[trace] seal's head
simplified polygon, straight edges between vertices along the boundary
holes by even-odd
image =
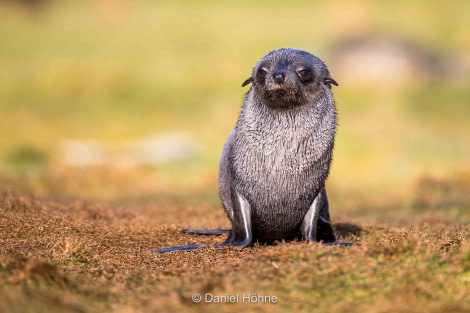
[[[269,53],[260,60],[253,69],[252,76],[245,81],[242,86],[252,83],[256,93],[262,103],[270,107],[285,109],[294,108],[306,103],[311,103],[323,89],[331,89],[331,84],[338,86],[335,80],[331,77],[327,68],[323,61],[308,52],[302,50],[290,48],[282,48]]]

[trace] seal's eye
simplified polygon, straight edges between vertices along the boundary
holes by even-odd
[[[260,78],[264,78],[267,74],[267,70],[263,69],[265,68],[260,68],[258,71],[258,75]]]
[[[301,82],[305,83],[310,82],[313,80],[313,75],[311,70],[307,69],[302,69],[298,71],[299,79],[300,77]]]

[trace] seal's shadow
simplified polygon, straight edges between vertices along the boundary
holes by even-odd
[[[334,223],[332,227],[336,237],[336,242],[340,245],[344,245],[348,246],[351,244],[342,242],[345,238],[350,240],[350,237],[358,237],[362,234],[362,229],[359,225],[348,223]],[[230,232],[230,229],[214,229],[210,230],[204,229],[191,229],[183,229],[181,232],[196,235],[224,235]],[[257,240],[255,241],[261,244],[276,245],[283,242],[300,241],[300,234],[296,236],[288,237],[281,240]],[[328,236],[323,236],[325,234],[321,234],[324,232],[328,235],[329,233],[323,224],[319,223],[318,228],[319,236],[317,240],[322,242],[331,243],[332,241],[324,239]],[[193,250],[197,246],[191,247],[193,247],[189,250]]]
[[[360,237],[363,228],[358,225],[349,223],[334,223],[332,227],[336,237],[336,244],[340,245],[349,246],[352,242],[345,242],[342,240],[351,240],[351,237]],[[287,237],[280,240],[257,240],[258,243],[263,244],[272,245],[276,245],[283,242],[293,242],[302,240],[300,235],[296,235],[298,236]],[[321,227],[325,225],[319,225],[318,229],[319,235],[317,240],[327,244],[328,245],[335,245],[329,240],[325,240],[326,236],[322,238],[322,233],[326,230]]]
[[[333,223],[333,228],[338,238],[336,239],[346,238],[351,236],[358,237],[361,235],[362,231],[362,227],[359,226],[359,225],[347,223],[335,223],[334,225]]]

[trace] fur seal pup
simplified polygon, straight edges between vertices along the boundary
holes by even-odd
[[[282,48],[271,52],[258,61],[251,75],[241,86],[252,85],[245,97],[238,121],[226,141],[220,160],[218,178],[220,198],[233,228],[229,230],[207,230],[185,229],[184,232],[203,234],[229,234],[225,242],[214,247],[234,246],[239,247],[249,247],[255,240],[274,240],[300,235],[308,241],[329,244],[351,245],[337,242],[331,225],[327,195],[324,186],[329,173],[337,124],[335,104],[330,85],[339,85],[331,76],[324,62],[317,57],[306,51],[290,48]],[[189,245],[160,249],[155,252],[165,252],[203,248],[209,246]]]

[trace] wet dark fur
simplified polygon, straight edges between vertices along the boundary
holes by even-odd
[[[222,201],[228,216],[232,220],[231,189],[243,195],[250,204],[252,212],[252,230],[254,239],[278,239],[298,234],[303,219],[314,199],[323,187],[328,176],[333,150],[336,126],[336,117],[334,100],[329,85],[334,83],[325,65],[321,60],[307,52],[294,49],[280,49],[270,53],[260,60],[253,70],[252,76],[244,83],[252,82],[252,86],[246,95],[238,121],[225,145],[219,169],[219,188]],[[272,75],[276,73],[283,73],[286,80],[281,84],[277,84]],[[299,70],[309,71],[303,82]]]
[[[301,235],[308,241],[322,241],[328,244],[352,245],[346,242],[337,242],[331,225],[327,196],[324,186],[330,169],[336,129],[336,111],[330,85],[338,85],[331,77],[325,64],[318,58],[303,50],[284,48],[269,53],[260,60],[253,69],[252,74],[241,86],[252,85],[245,97],[239,118],[224,146],[219,166],[219,192],[225,210],[232,223],[232,229],[210,231],[187,229],[186,232],[202,234],[214,234],[229,233],[227,240],[221,245],[214,247],[233,246],[250,246],[254,240],[273,240]],[[189,245],[161,249],[156,252],[200,249],[208,246]]]

